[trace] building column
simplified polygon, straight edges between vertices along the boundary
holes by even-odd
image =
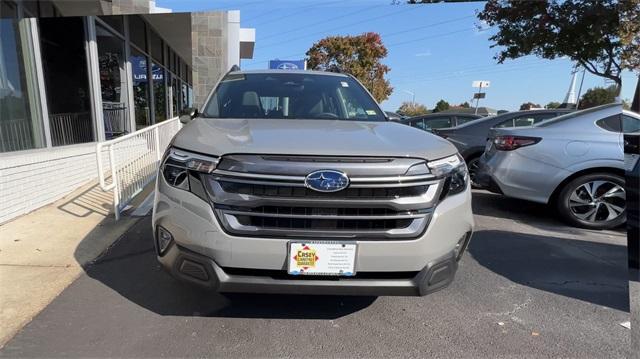
[[[95,23],[95,19],[92,15],[85,18],[85,43],[87,54],[87,67],[89,84],[91,111],[93,120],[94,132],[94,137],[97,142],[105,141],[104,121],[103,118],[101,88],[98,51],[97,46],[97,39]]]
[[[123,20],[125,49],[125,57],[124,61],[125,69],[126,82],[127,92],[127,106],[129,125],[130,132],[136,131],[135,112],[135,106],[133,94],[133,71],[130,60],[131,54],[130,42],[129,27],[129,16],[123,16]]]
[[[200,108],[204,103],[209,93],[223,74],[227,71],[226,62],[225,30],[227,19],[226,12],[200,12],[191,14],[192,28],[192,71],[193,77],[192,82],[194,95],[192,107]]]

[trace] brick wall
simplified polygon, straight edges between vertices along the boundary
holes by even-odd
[[[0,224],[58,200],[87,182],[97,179],[97,169],[95,149],[95,143],[89,143],[80,145],[42,150],[22,151],[16,155],[4,154],[0,161]]]

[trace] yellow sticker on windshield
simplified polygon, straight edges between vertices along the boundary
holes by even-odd
[[[376,111],[372,110],[366,110],[367,115],[374,116],[372,115],[376,115]]]

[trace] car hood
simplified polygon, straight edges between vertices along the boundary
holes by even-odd
[[[430,160],[449,156],[457,152],[454,146],[447,141],[429,133],[404,125],[392,122],[371,122],[336,120],[295,120],[273,119],[204,119],[198,118],[185,125],[174,138],[173,145],[181,149],[218,156],[229,154],[278,154],[346,156],[415,157]]]

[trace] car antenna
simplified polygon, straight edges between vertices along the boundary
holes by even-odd
[[[230,72],[241,71],[241,68],[236,64],[235,64],[231,67]]]

